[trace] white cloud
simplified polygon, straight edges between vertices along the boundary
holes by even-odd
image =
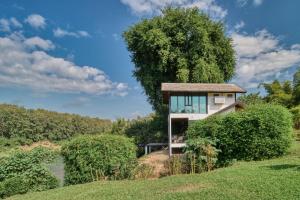
[[[238,31],[244,27],[245,25],[244,21],[241,21],[234,26],[235,31]]]
[[[61,29],[62,28],[58,28],[54,30],[53,29],[53,33],[55,37],[59,37],[59,38],[67,36],[70,36],[78,38],[83,37],[88,37],[91,35],[87,32],[82,30],[74,32],[69,31]]]
[[[262,4],[264,0],[237,0],[237,2],[238,6],[243,7],[247,5],[249,1],[253,3],[254,6],[260,6]]]
[[[13,26],[18,28],[22,28],[23,26],[16,18],[12,17],[11,19],[10,17],[10,22]]]
[[[45,28],[46,24],[46,21],[44,17],[40,15],[36,14],[31,14],[33,15],[29,15],[25,20],[25,22],[29,24],[34,28],[38,29],[41,28]]]
[[[295,44],[288,48],[285,48],[279,44],[279,39],[271,34],[267,30],[262,30],[257,32],[253,35],[242,34],[238,33],[234,33],[231,35],[238,59],[237,61],[236,78],[233,80],[245,87],[250,88],[256,86],[261,82],[267,81],[269,79],[273,77],[278,73],[282,71],[286,70],[300,63],[300,44]]]
[[[203,11],[207,13],[212,17],[217,19],[221,19],[225,17],[227,13],[227,11],[218,5],[217,4],[215,0],[121,0],[122,3],[130,7],[130,8],[135,14],[142,15],[147,15],[160,14],[162,9],[165,7],[169,6],[186,7],[184,8],[196,7]]]
[[[15,18],[13,17],[9,19],[1,18],[0,21],[0,31],[5,32],[10,32],[11,30],[11,28],[22,28],[22,24]]]
[[[37,37],[27,38],[19,34],[14,34],[4,37],[0,37],[0,85],[12,85],[32,88],[38,91],[49,92],[49,91],[58,92],[83,93],[100,95],[103,94],[111,94],[123,96],[127,94],[128,84],[122,83],[112,82],[103,71],[91,66],[79,66],[72,62],[68,61],[63,58],[54,57],[41,50],[37,50],[37,48],[44,49],[50,49],[52,42]]]
[[[25,45],[31,48],[36,48],[36,47],[40,48],[44,50],[48,50],[56,48],[55,47],[55,45],[49,40],[45,40],[39,37],[30,37],[32,38],[25,39],[24,42]]]

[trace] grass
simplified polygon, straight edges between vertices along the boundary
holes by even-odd
[[[216,170],[211,172],[195,175],[182,175],[167,177],[159,179],[147,180],[119,181],[105,181],[65,187],[47,191],[14,196],[9,199],[17,200],[31,200],[35,199],[52,200],[97,200],[95,199],[116,200],[161,199],[168,199],[172,200],[181,199],[244,199],[242,200],[264,199],[281,200],[286,199],[291,200],[296,199],[300,199],[300,141],[293,145],[288,155],[275,159],[263,161],[249,162],[236,162],[233,166]]]

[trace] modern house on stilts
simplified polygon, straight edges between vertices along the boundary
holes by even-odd
[[[236,111],[237,110],[243,108],[243,105],[237,101],[237,93],[246,93],[246,90],[234,84],[217,84],[195,83],[162,83],[161,89],[163,96],[163,100],[166,105],[167,103],[169,107],[168,124],[168,138],[169,154],[170,156],[175,153],[180,153],[185,145],[185,133],[189,123],[193,122],[195,120],[200,120],[214,114],[219,114]]]

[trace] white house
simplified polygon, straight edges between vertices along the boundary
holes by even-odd
[[[217,84],[195,83],[162,83],[161,89],[164,103],[169,105],[168,123],[169,153],[170,157],[174,153],[180,152],[185,145],[185,132],[190,122],[203,119],[211,115],[216,114],[231,112],[242,107],[242,104],[236,101],[237,93],[246,93],[246,91],[240,87],[234,84]]]

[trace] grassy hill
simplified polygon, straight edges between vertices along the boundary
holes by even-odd
[[[211,172],[198,175],[182,175],[167,177],[159,179],[147,180],[123,181],[111,181],[97,182],[60,188],[43,192],[26,194],[27,195],[19,195],[9,198],[17,200],[31,200],[35,199],[52,200],[95,200],[103,199],[107,200],[138,199],[252,199],[286,199],[291,200],[300,198],[300,142],[296,142],[291,149],[290,153],[283,157],[270,160],[255,162],[237,162],[231,167],[216,170]]]

